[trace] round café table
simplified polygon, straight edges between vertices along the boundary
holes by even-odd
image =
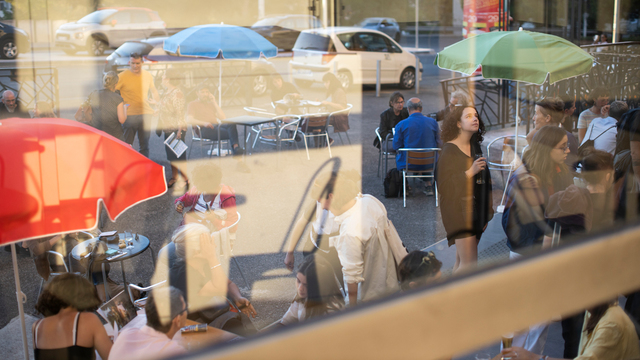
[[[133,247],[120,249],[118,242],[108,243],[107,241],[97,238],[93,238],[80,243],[73,248],[71,252],[71,255],[74,259],[79,260],[87,259],[91,252],[87,250],[89,246],[92,246],[99,241],[107,245],[108,248],[118,250],[125,254],[123,255],[109,260],[110,256],[107,256],[107,258],[101,265],[106,301],[110,300],[110,297],[107,286],[107,279],[105,265],[107,263],[111,263],[120,262],[124,286],[128,293],[128,284],[125,273],[123,261],[128,260],[139,255],[150,248],[150,242],[148,238],[142,235],[133,233]],[[152,249],[151,254],[154,267],[156,260]],[[119,238],[124,239],[124,233],[119,233]]]

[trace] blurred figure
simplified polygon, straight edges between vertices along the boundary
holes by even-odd
[[[58,117],[54,114],[53,107],[49,102],[45,101],[37,101],[35,106],[34,109],[34,118],[54,118]]]
[[[296,287],[297,293],[295,298],[287,311],[280,321],[280,325],[288,325],[341,310],[345,308],[345,303],[341,288],[336,276],[330,264],[321,257],[315,255],[311,255],[306,257],[300,266],[296,275]]]
[[[157,133],[164,132],[163,142],[174,132],[177,139],[183,139],[183,134],[186,135],[187,125],[184,118],[185,110],[185,101],[184,96],[179,86],[182,75],[175,68],[170,68],[162,75],[162,86],[166,89],[157,105],[156,113],[159,115]],[[178,180],[178,174],[182,175],[185,180],[186,185],[188,188],[188,178],[174,163],[178,161],[186,161],[187,150],[179,157],[168,147],[164,146],[172,171],[172,175],[167,184],[167,188],[172,188]]]
[[[469,99],[469,98],[465,92],[461,90],[456,90],[451,94],[449,102],[445,108],[437,112],[436,117],[436,121],[441,121],[445,120],[447,116],[451,113],[456,106],[473,106],[473,103]]]
[[[415,250],[405,256],[398,267],[398,275],[401,288],[404,291],[419,288],[431,282],[439,279],[442,275],[440,270],[442,266],[442,262],[438,260],[432,251],[427,252]]]
[[[190,191],[179,197],[175,201],[175,208],[178,213],[183,214],[183,219],[180,225],[191,223],[199,223],[203,224],[209,228],[211,232],[218,231],[235,223],[238,219],[238,215],[236,209],[236,198],[234,189],[221,183],[222,176],[221,169],[210,161],[195,168],[192,175],[194,186]],[[233,239],[238,227],[228,229]],[[185,207],[189,208],[187,213],[183,212]]]
[[[586,320],[582,328],[579,350],[576,360],[596,359],[601,360],[640,359],[640,349],[638,336],[634,325],[622,308],[614,301],[590,309],[586,314]],[[534,353],[516,346],[502,350],[502,357],[507,358],[525,360],[558,360]]]
[[[487,160],[483,156],[481,146],[485,132],[485,126],[474,107],[456,106],[442,124],[442,140],[444,144],[436,166],[437,185],[442,199],[441,206],[442,220],[447,236],[449,246],[456,245],[456,261],[454,267],[454,273],[473,266],[477,263],[477,248],[481,237],[488,223],[493,217],[491,190],[492,186],[490,173],[486,166]]]
[[[385,151],[393,150],[391,145],[393,138],[393,130],[399,122],[409,117],[409,111],[404,107],[405,103],[405,99],[401,92],[394,92],[389,99],[389,108],[380,114],[379,134],[384,142],[387,137],[390,133],[390,138]],[[374,140],[374,146],[380,148],[380,144],[377,136]]]
[[[132,145],[137,134],[139,140],[140,152],[144,156],[149,157],[149,147],[150,127],[146,118],[153,115],[154,111],[150,105],[158,102],[160,98],[151,74],[142,68],[142,56],[137,53],[132,53],[129,60],[130,69],[126,70],[119,74],[119,80],[116,86],[116,90],[119,90],[123,99],[126,104],[130,105],[127,111],[127,117],[124,123],[124,141]],[[149,100],[149,94],[152,95],[153,100]]]
[[[118,360],[132,360],[170,357],[186,353],[186,349],[172,338],[186,325],[187,315],[187,305],[179,289],[171,286],[153,289],[147,299],[144,309],[147,320],[146,325],[141,328],[127,328],[119,334],[110,352],[109,359]]]
[[[322,101],[322,106],[325,107],[327,111],[331,112],[344,109],[347,107],[347,98],[345,90],[342,85],[338,79],[334,74],[329,72],[324,75],[322,80],[324,85],[327,90],[326,99],[328,100]]]
[[[561,122],[562,126],[564,127],[567,132],[572,133],[575,125],[575,120],[577,120],[574,114],[576,109],[576,105],[575,96],[561,95],[560,98],[564,103],[563,118]]]
[[[297,108],[291,109],[285,105],[279,104],[275,104],[275,102],[285,99],[286,96],[296,99],[300,99],[301,97],[299,90],[291,83],[285,82],[280,74],[275,73],[271,75],[269,86],[271,102],[276,105],[275,110],[277,115],[282,115],[288,113],[300,114],[302,112]]]
[[[224,113],[217,103],[215,98],[211,93],[209,88],[206,84],[202,84],[197,87],[196,92],[198,99],[189,103],[187,107],[187,123],[192,124],[199,125],[202,137],[216,141],[218,138],[218,126],[220,129],[220,139],[227,140],[231,140],[233,154],[240,155],[244,152],[239,146],[237,126],[233,124],[222,124],[220,120],[227,118]]]
[[[407,164],[407,159],[408,153],[405,151],[397,151],[402,148],[438,148],[441,146],[440,135],[440,130],[437,123],[434,119],[427,117],[422,114],[422,102],[417,98],[411,98],[407,104],[407,109],[409,113],[409,117],[399,122],[395,127],[396,131],[393,140],[393,149],[397,152],[396,159],[396,166],[398,170],[406,169]],[[409,164],[408,170],[418,172],[432,169],[435,164],[423,165],[419,165]],[[434,193],[431,180],[425,180],[427,195],[433,195]]]
[[[229,308],[227,297],[237,306],[246,317],[256,317],[257,313],[250,301],[242,296],[238,287],[227,276],[218,256],[218,251],[208,228],[200,224],[187,224],[176,229],[172,237],[172,241],[175,245],[175,262],[169,265],[169,284],[181,290],[188,304],[188,319],[210,324],[242,336],[254,331],[248,318],[242,318],[239,314],[221,324],[213,323],[219,316],[228,312]]]
[[[46,317],[33,324],[34,356],[35,360],[48,359],[96,359],[95,350],[104,360],[109,357],[112,344],[98,316],[91,312],[96,310],[101,303],[93,286],[88,280],[79,275],[67,273],[53,278],[45,287],[37,301],[36,310]]]
[[[584,145],[587,141],[592,140],[594,149],[608,152],[612,155],[615,153],[618,123],[622,115],[628,111],[628,105],[622,101],[615,101],[610,105],[606,105],[602,107],[601,112],[602,116],[594,119],[589,126],[581,145]]]
[[[24,110],[22,104],[17,100],[14,92],[10,90],[5,90],[2,95],[2,102],[3,106],[0,106],[0,119],[13,118],[15,117],[20,118],[29,118],[31,117],[28,112]]]
[[[115,91],[117,85],[119,81],[119,77],[116,72],[111,71],[104,75],[102,82],[104,89],[92,92],[89,96],[89,101],[92,108],[92,122],[93,126],[123,141],[124,137],[123,125],[127,119],[127,108],[121,95]]]
[[[554,97],[548,97],[536,103],[535,107],[534,118],[533,116],[534,127],[527,135],[527,140],[529,144],[531,144],[536,133],[544,126],[560,126],[564,118],[564,103],[560,98]],[[568,145],[570,151],[565,162],[569,166],[574,169],[578,158],[577,157],[579,145],[578,141],[572,133],[566,130],[566,134],[568,141]]]
[[[609,98],[608,91],[603,87],[595,87],[589,95],[589,102],[591,105],[591,107],[583,111],[579,116],[577,125],[579,142],[582,143],[586,133],[586,131],[590,124],[593,119],[597,118],[602,116],[601,111],[602,107],[608,104]]]

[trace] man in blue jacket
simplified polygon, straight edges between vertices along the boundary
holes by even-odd
[[[422,114],[422,104],[419,98],[411,98],[407,103],[407,109],[409,113],[409,117],[399,122],[396,126],[393,141],[393,147],[396,151],[401,148],[436,148],[440,147],[440,131],[435,119],[427,117]],[[397,152],[396,159],[396,166],[400,171],[406,167],[406,162],[407,152]],[[417,172],[429,170],[436,164],[422,165],[410,165],[408,170]],[[433,194],[433,190],[431,182],[427,182],[427,194]]]

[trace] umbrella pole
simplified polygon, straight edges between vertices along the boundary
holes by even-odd
[[[25,360],[29,360],[28,346],[27,339],[25,319],[24,315],[23,300],[24,295],[21,290],[17,262],[17,258],[16,254],[15,243],[10,245],[11,247],[12,258],[14,274],[16,289],[16,295],[18,304],[22,335],[24,356]]]
[[[218,95],[218,104],[221,110],[222,107],[221,96],[221,85],[222,65],[222,61],[219,61],[219,74]],[[220,160],[222,156],[221,153],[221,148],[220,127],[222,123],[219,119],[218,121],[219,121],[217,129],[218,141],[218,156]]]
[[[518,80],[516,83],[516,92],[515,96],[516,102],[515,125],[514,153],[514,158],[511,163],[509,172],[505,186],[500,204],[498,207],[498,213],[502,213],[504,210],[504,201],[508,186],[508,182],[510,178],[518,159],[518,152],[517,154],[518,146],[518,126],[519,104],[519,86],[520,82]]]

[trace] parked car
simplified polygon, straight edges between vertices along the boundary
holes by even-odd
[[[405,50],[391,38],[387,35],[378,31],[354,27],[335,27],[324,29],[306,30],[301,33],[293,49],[293,57],[291,61],[293,80],[301,87],[309,86],[314,82],[321,82],[324,74],[330,71],[335,72],[344,87],[348,88],[351,84],[376,84],[376,77],[377,61],[381,60],[381,84],[397,84],[404,89],[409,89],[414,87],[416,79],[416,57]],[[419,70],[421,79],[422,66],[420,63]]]
[[[401,36],[401,30],[397,22],[394,18],[374,17],[364,19],[358,26],[368,29],[376,30],[384,33],[393,38],[396,42],[400,42]]]
[[[107,48],[117,48],[128,40],[141,39],[163,36],[167,36],[166,25],[161,19],[157,12],[144,8],[102,8],[75,22],[64,24],[56,31],[55,46],[59,47],[68,54],[74,54],[79,51],[86,50],[91,54],[98,56],[103,54]]]
[[[4,23],[0,23],[0,57],[4,59],[15,59],[22,50],[19,49],[30,49],[30,42],[28,34],[23,30]]]
[[[137,40],[125,42],[106,58],[104,73],[111,71],[121,72],[129,68],[130,53],[137,53],[141,55],[143,59],[143,66],[152,70],[155,68],[165,68],[167,63],[178,63],[211,61],[200,58],[184,57],[175,56],[168,53],[163,50],[164,41],[168,37],[160,37],[144,40]],[[261,59],[256,61],[251,61],[250,85],[254,96],[261,96],[266,92],[270,76],[276,72],[272,64],[268,60]]]
[[[309,29],[320,28],[321,24],[317,17],[306,15],[285,15],[270,17],[260,20],[251,26],[251,29],[260,34],[281,50],[286,51],[290,51],[293,47],[301,31]]]

